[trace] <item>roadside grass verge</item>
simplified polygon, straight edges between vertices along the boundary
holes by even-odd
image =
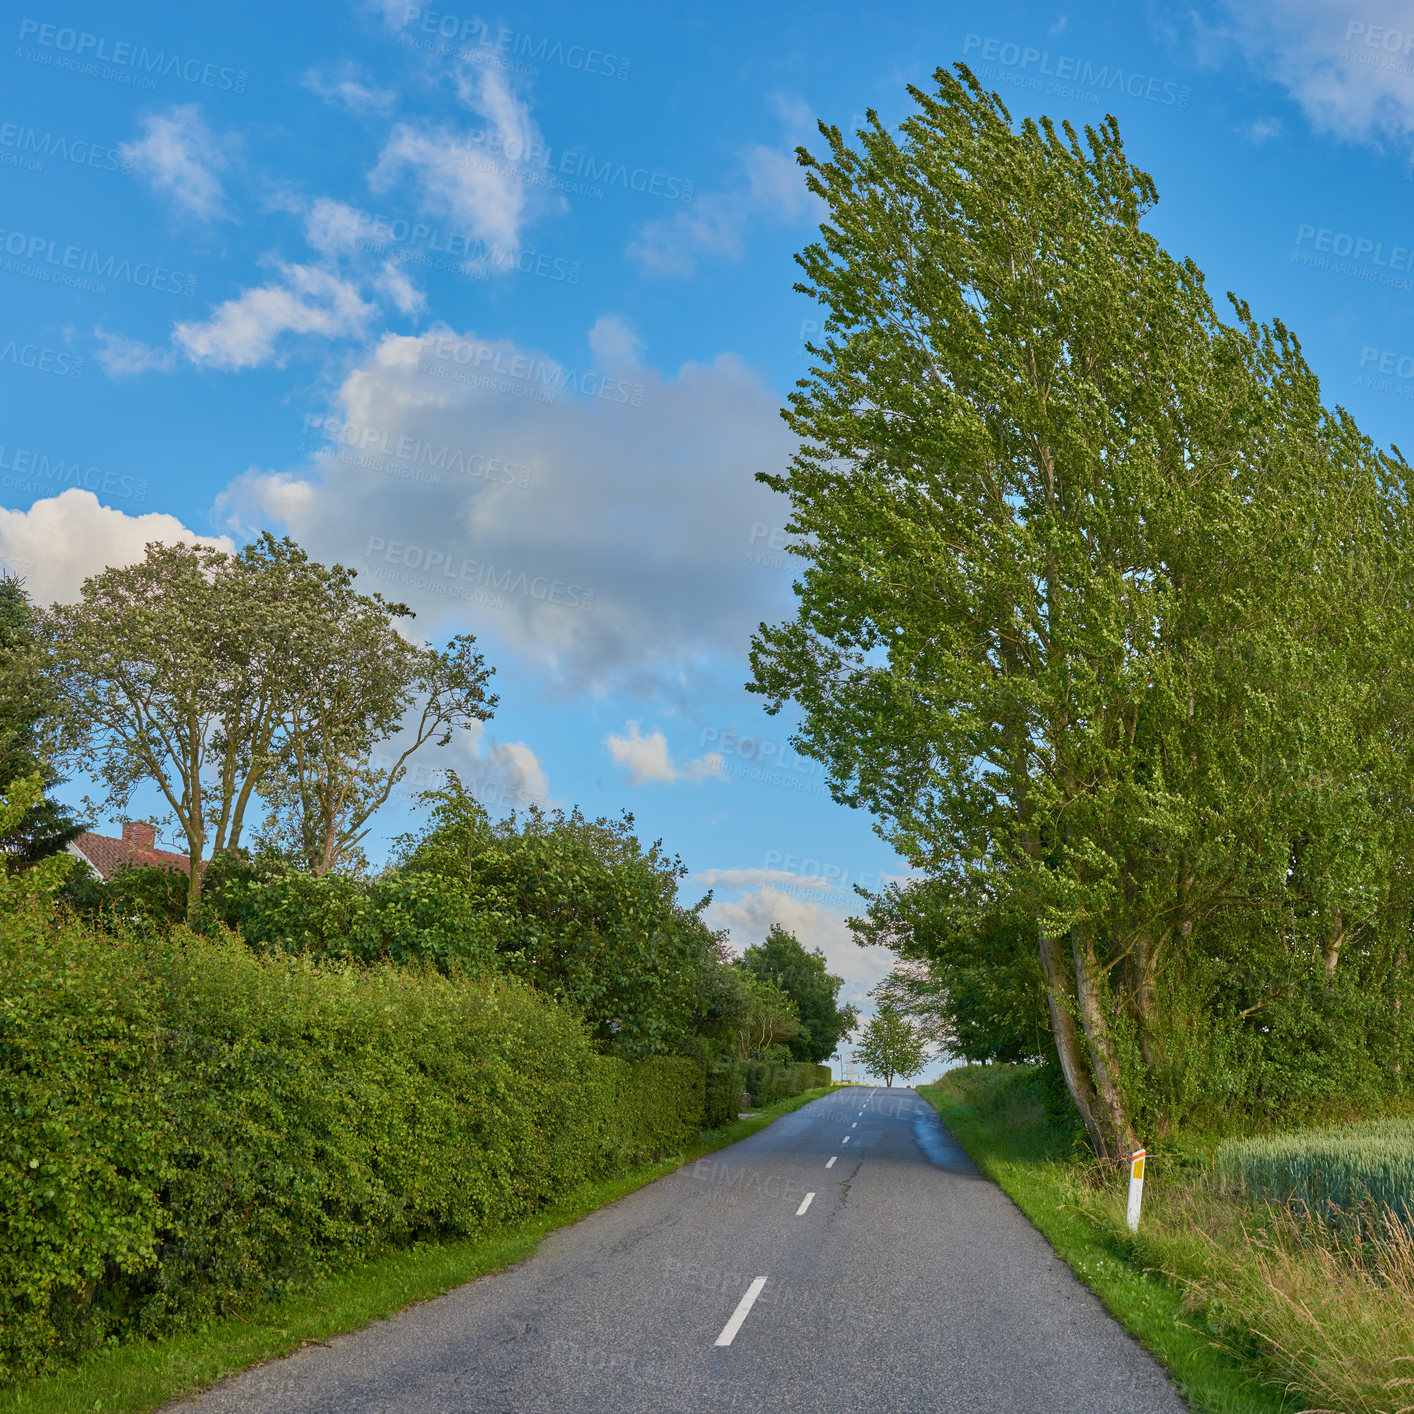
[[[1193,1288],[1163,1262],[1146,1260],[1123,1225],[1124,1194],[1112,1179],[1096,1194],[1093,1167],[1074,1151],[1069,1137],[1053,1124],[1034,1088],[1020,1083],[1016,1068],[998,1066],[950,1071],[937,1084],[918,1088],[983,1173],[998,1183],[1088,1287],[1095,1292],[1126,1329],[1164,1364],[1187,1403],[1202,1414],[1292,1414],[1310,1404],[1271,1385],[1271,1372],[1258,1364],[1259,1349],[1219,1345],[1194,1304]],[[1146,1207],[1141,1231],[1153,1225],[1157,1179],[1152,1167],[1146,1178]]]
[[[701,1156],[744,1139],[781,1116],[831,1092],[830,1086],[809,1090],[706,1133],[682,1153],[613,1178],[584,1186],[562,1203],[522,1223],[463,1240],[386,1251],[313,1280],[279,1302],[153,1340],[128,1342],[97,1353],[71,1368],[0,1391],[0,1414],[144,1414],[166,1401],[202,1390],[225,1376],[315,1342],[353,1331],[420,1301],[431,1299],[475,1278],[503,1269],[531,1256],[545,1234],[577,1220]]]

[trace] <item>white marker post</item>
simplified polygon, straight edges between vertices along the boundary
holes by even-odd
[[[1127,1225],[1132,1232],[1137,1232],[1141,1209],[1146,1151],[1141,1149],[1134,1152],[1131,1159],[1131,1166],[1127,1213]]]

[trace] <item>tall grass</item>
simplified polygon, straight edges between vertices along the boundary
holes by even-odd
[[[1381,1212],[1389,1212],[1407,1222],[1414,1222],[1414,1119],[1385,1119],[1321,1130],[1303,1130],[1271,1137],[1227,1140],[1218,1147],[1216,1172],[1222,1186],[1252,1198],[1290,1206],[1318,1215],[1370,1213],[1378,1227]]]

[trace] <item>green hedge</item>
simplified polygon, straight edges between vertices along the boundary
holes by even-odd
[[[717,1065],[707,1068],[704,1078],[704,1128],[712,1129],[731,1122],[737,1118],[740,1110],[740,1099],[743,1092],[743,1067],[736,1065]]]
[[[780,1063],[753,1061],[741,1068],[742,1089],[751,1096],[752,1104],[758,1107],[796,1096],[808,1089],[831,1084],[830,1067],[806,1062]]]
[[[160,943],[97,935],[22,908],[0,919],[0,1379],[28,1374],[107,1338],[152,1332],[274,1295],[319,1266],[379,1245],[474,1232],[525,1215],[583,1184],[684,1147],[703,1125],[701,1069],[681,1057],[631,1063],[597,1054],[579,1020],[513,979],[451,979],[430,968],[339,967],[281,953],[257,956],[233,938],[210,941],[180,931]]]

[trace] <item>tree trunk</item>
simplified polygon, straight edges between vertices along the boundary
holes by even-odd
[[[203,881],[201,858],[205,842],[188,837],[188,852],[189,872],[186,907],[186,920],[189,925],[194,925],[197,918]]]
[[[1096,1152],[1109,1158],[1106,1138],[1096,1112],[1096,1096],[1086,1065],[1074,1019],[1067,1004],[1071,991],[1063,957],[1057,940],[1041,929],[1038,934],[1039,950],[1054,1038],[1066,1085]]]
[[[1131,953],[1131,996],[1138,1042],[1145,1067],[1152,1072],[1158,1071],[1163,1063],[1162,1051],[1154,1029],[1155,1001],[1154,977],[1157,953],[1150,933],[1145,928],[1134,941]]]
[[[1098,1110],[1105,1141],[1100,1151],[1102,1157],[1118,1160],[1126,1159],[1135,1147],[1134,1134],[1119,1086],[1119,1067],[1102,1001],[1100,969],[1092,947],[1079,929],[1072,929],[1071,936],[1080,1019],[1086,1037],[1090,1069],[1098,1102]]]
[[[1344,939],[1345,928],[1340,910],[1336,909],[1333,913],[1333,919],[1327,935],[1324,957],[1325,971],[1328,977],[1334,977]]]

